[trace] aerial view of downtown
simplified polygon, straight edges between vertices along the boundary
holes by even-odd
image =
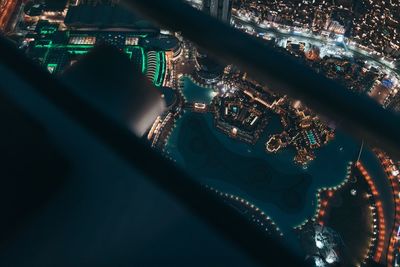
[[[361,138],[357,138],[343,129],[341,121],[319,114],[301,100],[285,94],[237,66],[220,60],[216,54],[190,40],[181,32],[175,32],[129,10],[120,0],[0,0],[0,30],[29,60],[53,76],[66,80],[69,71],[96,48],[106,46],[116,48],[130,64],[120,65],[122,71],[143,74],[149,86],[155,89],[163,104],[162,111],[157,113],[139,135],[141,140],[154,151],[189,175],[209,193],[228,206],[233,208],[263,235],[282,243],[295,255],[299,255],[310,266],[400,266],[400,161],[393,155]],[[185,0],[185,4],[261,42],[267,47],[285,55],[318,74],[336,82],[355,94],[368,97],[384,109],[396,113],[400,112],[400,2],[396,0]],[[272,67],[278,62],[270,61],[264,63]],[[284,76],[292,80],[292,73],[288,72]],[[248,47],[243,47],[246,53],[253,53]],[[319,94],[324,95],[324,88],[319,88]]]

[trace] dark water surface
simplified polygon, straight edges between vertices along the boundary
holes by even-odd
[[[272,117],[268,124],[264,133],[255,145],[250,145],[231,138],[218,130],[213,124],[212,114],[196,113],[185,111],[183,115],[177,122],[176,127],[167,143],[166,150],[170,155],[180,165],[202,183],[214,187],[220,191],[236,195],[246,199],[256,205],[274,220],[284,233],[289,233],[293,227],[298,225],[315,213],[316,193],[319,188],[336,186],[344,181],[348,163],[355,160],[359,151],[360,143],[339,130],[336,131],[335,139],[322,148],[316,150],[316,159],[305,169],[295,164],[293,160],[295,153],[294,149],[287,148],[276,154],[267,153],[264,148],[267,137],[271,134],[281,132],[281,125],[278,117]],[[385,183],[385,177],[378,163],[370,151],[365,150],[362,159],[367,168],[371,169],[375,177]],[[205,103],[209,101],[209,90],[194,85],[189,81],[185,81],[184,95],[191,95],[193,91],[206,90],[200,93],[196,92],[196,101]],[[200,94],[205,98],[201,99]]]

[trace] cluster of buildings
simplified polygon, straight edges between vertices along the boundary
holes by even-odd
[[[339,82],[349,89],[356,92],[363,93],[367,93],[372,87],[375,81],[383,78],[383,74],[380,73],[377,69],[373,67],[367,66],[364,61],[358,60],[350,60],[345,58],[329,57],[323,57],[319,62],[314,62],[313,67],[319,72],[323,74],[329,78],[333,79]]]
[[[142,23],[143,19],[130,16],[132,21],[125,20],[129,15],[128,11],[117,5],[115,1],[87,1],[80,1],[76,6],[68,6],[66,2],[57,8],[64,13],[64,19],[59,23],[47,19],[43,12],[31,15],[25,14],[26,21],[19,26],[25,34],[21,47],[27,54],[31,58],[39,64],[47,68],[49,72],[57,74],[76,62],[80,56],[87,53],[96,46],[107,44],[115,47],[126,53],[139,69],[145,75],[158,87],[162,86],[168,74],[167,66],[169,59],[179,55],[181,48],[180,41],[173,35],[160,33],[160,30],[149,23]],[[116,18],[108,16],[102,16],[106,14],[114,14]],[[32,5],[29,10],[35,7]]]
[[[270,24],[270,23],[289,26],[300,28],[306,28],[325,35],[334,34],[345,34],[349,27],[351,22],[350,11],[351,7],[345,7],[342,5],[335,5],[331,2],[325,1],[274,1],[262,2],[250,0],[239,0],[239,4],[236,8],[235,13],[243,17],[247,17],[252,20],[260,24]]]
[[[292,149],[296,152],[293,160],[300,166],[306,166],[316,157],[315,151],[334,139],[334,126],[327,123],[298,101],[276,95],[231,66],[222,66],[205,52],[173,33],[166,33],[138,16],[133,15],[118,5],[119,0],[78,0],[72,5],[67,0],[29,1],[15,0],[0,0],[0,30],[7,31],[17,30],[23,38],[18,43],[28,56],[52,73],[58,74],[79,60],[80,57],[99,45],[108,44],[119,48],[157,88],[167,104],[168,111],[157,118],[147,133],[147,137],[152,146],[162,150],[179,117],[187,107],[178,82],[181,75],[190,75],[200,83],[215,86],[219,91],[210,106],[203,103],[192,103],[192,112],[212,112],[216,127],[231,137],[254,145],[268,126],[271,117],[275,116],[279,118],[282,128],[279,133],[267,136],[264,149],[269,153],[278,153],[283,149]],[[271,1],[241,0],[234,2],[230,0],[191,0],[192,4],[225,23],[230,23],[237,15],[261,25],[287,25],[294,29],[301,28],[323,36],[345,36],[363,46],[389,58],[396,59],[400,56],[398,31],[399,5],[396,1],[380,2],[373,0],[341,0],[330,2],[324,0],[298,1],[275,0]],[[327,77],[338,81],[355,92],[366,93],[383,106],[400,111],[399,81],[396,77],[382,71],[362,60],[333,56],[323,56],[318,48],[311,46],[304,41],[297,42],[287,39],[284,49]],[[259,227],[274,235],[282,235],[271,219],[255,206],[238,197],[220,193],[222,199],[242,212]],[[320,254],[314,260],[322,264],[338,262],[336,238],[331,238],[332,233],[322,226],[314,228],[314,240]],[[378,228],[374,237],[376,241],[374,253],[378,250],[382,229]],[[399,242],[392,243],[397,252]],[[381,220],[379,213],[373,218]],[[379,209],[374,200],[374,209]],[[22,18],[22,22],[18,23],[18,17]]]
[[[395,51],[399,51],[393,43],[388,44],[394,49],[390,54],[387,45],[380,43],[379,47],[364,44],[356,40],[357,38],[353,36],[357,18],[364,14],[370,15],[368,8],[372,6],[361,1],[335,1],[335,3],[320,1],[273,1],[263,2],[248,0],[241,0],[233,7],[232,20],[234,26],[254,36],[261,37],[277,49],[289,53],[318,72],[337,81],[355,92],[368,95],[384,107],[400,112],[399,79],[398,71],[396,67],[398,58]],[[391,38],[400,39],[396,36],[396,30],[387,25],[381,26],[371,24],[369,29],[364,30],[370,34],[375,34],[385,32],[385,36],[390,36],[389,32],[394,31]],[[398,10],[394,9],[390,11],[391,17],[396,17]],[[381,5],[398,5],[395,3],[384,3]],[[368,42],[368,38],[363,38],[363,43]],[[385,48],[388,53],[382,52]],[[374,6],[380,6],[378,2]],[[304,16],[298,15],[304,12]]]
[[[322,54],[321,48],[312,45],[303,41],[296,41],[290,38],[283,43],[275,41],[271,43],[278,48],[292,55],[298,59],[303,63],[309,66],[317,72],[340,83],[347,88],[355,92],[368,95],[382,106],[396,111],[400,111],[400,96],[398,95],[400,87],[399,78],[395,71],[389,71],[373,64],[360,57],[347,57],[340,54]]]
[[[280,108],[278,113],[280,117],[283,130],[281,133],[272,135],[266,143],[266,150],[272,153],[276,153],[282,149],[290,146],[296,149],[296,154],[294,160],[298,165],[306,166],[311,161],[315,159],[315,155],[314,150],[326,144],[334,138],[334,129],[330,127],[325,123],[321,121],[319,117],[305,107],[298,101],[286,100],[285,105]]]
[[[132,72],[137,71],[142,72],[158,90],[164,100],[167,109],[175,108],[180,102],[181,98],[176,90],[168,87],[172,69],[171,65],[173,60],[182,54],[182,42],[175,35],[160,29],[138,16],[133,15],[118,4],[118,0],[80,0],[72,2],[66,0],[52,1],[43,1],[31,1],[23,5],[23,13],[18,24],[18,28],[14,30],[24,39],[15,40],[20,47],[30,58],[53,74],[57,75],[63,72],[78,61],[81,57],[97,47],[103,45],[109,45],[121,50],[132,63]],[[148,133],[150,141],[157,148],[167,136],[168,132],[163,130],[173,127],[174,115],[167,113],[157,119]]]
[[[340,35],[345,36],[359,45],[366,47],[374,51],[379,55],[394,59],[400,58],[400,41],[398,29],[400,20],[399,3],[395,1],[364,0],[360,1],[350,0],[331,1],[319,0],[287,1],[283,0],[262,2],[253,0],[240,0],[234,10],[234,14],[248,18],[260,24],[273,24],[289,26],[294,29],[298,28],[307,29],[324,36],[335,35]]]
[[[395,104],[398,97],[399,87],[399,81],[398,76],[383,71],[360,59],[353,59],[342,57],[327,56],[322,58],[309,59],[306,54],[307,62],[313,69],[329,78],[337,81],[349,89],[355,92],[368,95],[382,106],[394,110],[399,106]]]
[[[268,111],[261,103],[245,93],[239,91],[234,95],[223,95],[222,97],[218,97],[214,100],[215,110],[214,116],[216,127],[232,137],[252,144],[256,143],[267,124],[268,120]]]
[[[396,1],[363,0],[362,5],[354,17],[353,22],[351,36],[354,40],[356,42],[364,46],[369,47],[378,52],[392,58],[398,59],[400,56],[400,34],[399,30],[400,16],[400,3]]]
[[[334,126],[330,127],[309,109],[297,101],[292,100],[286,97],[280,97],[265,89],[244,75],[240,75],[232,69],[233,74],[225,75],[226,83],[238,89],[233,92],[223,92],[213,100],[215,124],[217,128],[232,137],[253,144],[257,142],[260,136],[268,126],[268,120],[273,116],[278,116],[283,130],[280,133],[269,136],[265,144],[266,151],[270,153],[278,153],[281,149],[290,147],[296,150],[294,161],[301,166],[305,166],[315,158],[314,150],[326,144],[334,138]]]

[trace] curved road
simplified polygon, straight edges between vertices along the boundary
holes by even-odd
[[[254,29],[258,33],[269,33],[274,35],[279,38],[289,38],[289,37],[306,40],[306,41],[319,43],[323,45],[327,45],[327,44],[339,47],[341,45],[344,43],[336,42],[332,39],[331,41],[323,38],[319,38],[316,36],[311,36],[313,35],[308,36],[301,33],[289,32],[282,32],[275,28],[264,28],[254,22],[244,20],[237,16],[233,15],[232,18],[236,24],[244,26],[249,26]],[[383,68],[400,75],[400,71],[398,68],[394,68],[382,62],[378,56],[370,55],[369,56],[368,52],[363,50],[346,46],[346,49],[359,56],[372,61]]]

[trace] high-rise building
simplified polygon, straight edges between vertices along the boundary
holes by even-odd
[[[224,68],[219,62],[205,52],[200,49],[197,49],[196,64],[197,76],[207,84],[211,84],[215,83],[219,81],[223,74]],[[230,24],[231,16],[232,4],[232,0],[203,0],[202,10],[207,14],[212,16],[223,22]]]
[[[230,23],[231,15],[232,4],[232,0],[203,0],[203,11],[212,16],[224,22],[229,23]]]

